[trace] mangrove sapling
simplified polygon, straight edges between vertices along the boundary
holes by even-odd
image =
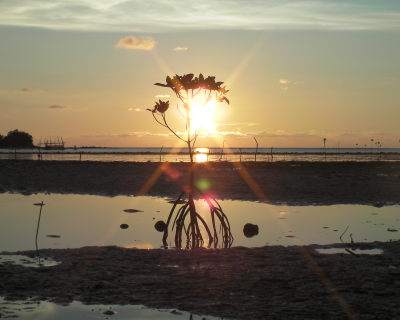
[[[156,83],[155,85],[168,88],[172,90],[182,105],[177,104],[177,110],[185,121],[186,136],[181,136],[170,127],[166,119],[166,112],[169,108],[169,101],[161,101],[157,102],[153,109],[147,109],[152,115],[156,122],[163,126],[173,133],[176,137],[187,145],[189,153],[190,161],[189,186],[184,190],[174,203],[167,220],[163,237],[163,241],[164,247],[167,247],[168,228],[171,222],[178,204],[184,203],[177,211],[173,221],[172,230],[175,229],[175,245],[182,248],[183,234],[186,239],[186,248],[192,248],[199,247],[204,245],[204,240],[199,227],[203,226],[207,233],[208,237],[208,248],[213,243],[216,248],[218,241],[218,234],[222,234],[222,240],[225,247],[231,246],[233,239],[228,220],[217,200],[209,195],[203,193],[195,187],[194,180],[194,165],[193,156],[195,143],[202,130],[202,126],[194,127],[192,126],[195,119],[193,109],[199,102],[198,113],[203,112],[206,105],[210,103],[219,102],[230,102],[224,95],[229,91],[222,87],[223,82],[215,82],[215,77],[210,77],[204,78],[202,74],[195,78],[193,74],[187,74],[182,76],[176,75],[172,78],[167,75],[166,84]],[[201,194],[207,203],[211,214],[213,232],[211,232],[206,221],[197,213],[193,195],[195,191]],[[220,229],[219,233],[217,232],[216,221],[220,222]],[[204,98],[201,100],[201,93],[204,93]]]

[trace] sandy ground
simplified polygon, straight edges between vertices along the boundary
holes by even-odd
[[[37,253],[43,258],[53,258],[63,263],[56,266],[36,268],[5,263],[0,264],[0,295],[13,300],[19,300],[31,297],[63,304],[76,300],[91,304],[142,304],[150,307],[173,308],[196,313],[236,319],[400,319],[400,309],[398,301],[400,294],[400,242],[355,244],[359,249],[378,248],[384,250],[384,254],[355,256],[347,254],[328,255],[317,253],[316,248],[342,247],[346,245],[284,247],[278,246],[208,250],[144,250],[113,247],[90,247],[78,249],[42,249]],[[212,163],[196,165],[196,178],[201,186],[208,182],[210,191],[220,198],[252,200],[263,200],[277,204],[305,205],[348,204],[391,205],[400,203],[400,163],[299,163]],[[0,191],[28,194],[38,192],[112,195],[145,195],[175,197],[186,184],[188,164],[74,162],[0,161]],[[34,256],[36,251],[19,253]]]
[[[198,163],[195,167],[195,177],[199,186],[208,186],[208,190],[219,198],[249,200],[255,201],[260,200],[275,204],[302,205],[361,204],[381,206],[386,205],[400,204],[400,162],[343,162],[319,163],[315,162],[247,163],[215,162],[211,163]],[[189,163],[161,163],[101,162],[2,160],[0,164],[0,192],[15,192],[25,194],[48,192],[53,193],[86,194],[110,196],[123,195],[143,195],[177,197],[188,182]]]
[[[183,250],[145,250],[114,247],[89,247],[78,249],[46,249],[38,251],[41,257],[53,258],[63,263],[56,266],[36,268],[9,264],[0,264],[0,295],[12,300],[22,300],[30,297],[66,304],[76,300],[89,304],[142,304],[150,307],[174,308],[195,313],[238,319],[400,319],[399,297],[400,293],[400,242],[378,243],[368,244],[357,244],[358,248],[381,248],[385,254],[355,256],[347,254],[330,255],[317,253],[316,247],[331,247],[314,245],[297,247],[271,246],[259,248],[236,248],[213,250],[199,249],[187,251]],[[34,256],[36,251],[19,253]]]

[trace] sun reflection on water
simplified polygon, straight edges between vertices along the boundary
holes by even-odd
[[[207,156],[208,151],[209,153],[209,149],[207,148],[196,148],[195,153],[195,158],[196,162],[206,162],[208,161]]]

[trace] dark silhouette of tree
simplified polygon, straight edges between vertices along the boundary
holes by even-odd
[[[171,89],[183,105],[176,105],[179,112],[185,121],[186,133],[186,137],[179,136],[169,125],[166,118],[166,113],[170,106],[168,101],[158,101],[153,109],[147,109],[158,123],[168,129],[179,139],[187,144],[191,163],[189,181],[189,187],[185,189],[175,202],[167,220],[163,238],[164,247],[167,247],[168,227],[174,214],[174,210],[187,194],[188,200],[183,201],[184,204],[178,209],[173,224],[172,231],[176,226],[175,243],[176,247],[182,247],[182,233],[185,232],[186,239],[187,243],[186,248],[203,246],[204,242],[200,231],[199,222],[203,225],[208,234],[209,241],[208,247],[214,242],[214,248],[218,243],[218,234],[215,221],[219,221],[222,235],[223,247],[231,246],[233,239],[230,229],[229,222],[221,207],[215,198],[204,193],[195,187],[194,182],[193,157],[195,142],[201,131],[201,127],[192,132],[191,125],[193,118],[192,106],[194,102],[194,98],[197,96],[196,100],[200,100],[203,91],[204,97],[201,103],[201,109],[211,102],[230,102],[224,95],[227,93],[226,86],[222,87],[223,82],[215,82],[215,77],[210,77],[205,78],[201,73],[197,78],[192,74],[187,74],[182,76],[176,75],[172,78],[167,75],[165,84],[157,83],[155,85]],[[204,198],[208,205],[211,213],[213,235],[203,218],[197,213],[193,197],[193,191],[198,192]],[[189,218],[189,222],[186,226],[186,218]]]
[[[15,129],[15,130],[8,132],[7,136],[1,136],[0,134],[0,146],[2,147],[23,148],[30,148],[34,147],[33,143],[33,139],[31,135],[27,133],[22,131],[18,131],[18,129]]]

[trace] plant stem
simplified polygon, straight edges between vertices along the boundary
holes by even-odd
[[[189,108],[190,108],[188,92],[186,92],[187,94],[187,106],[188,104],[187,113],[187,142],[190,158],[190,173],[189,188],[188,195],[189,193],[189,198],[190,218],[191,216],[190,222],[192,234],[192,247],[196,247],[196,214],[194,202],[193,198],[194,182],[194,174],[193,165],[194,167],[193,159],[193,155],[192,151],[191,142],[190,129],[191,131],[190,117]]]

